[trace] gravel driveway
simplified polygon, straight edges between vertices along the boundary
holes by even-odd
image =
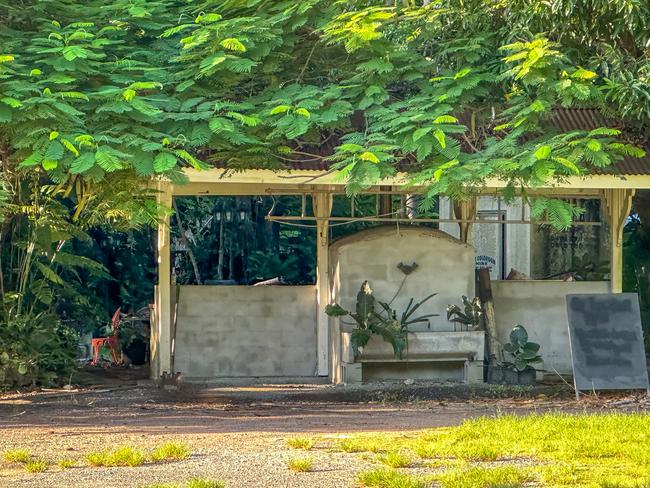
[[[566,392],[557,396],[538,395],[517,400],[477,399],[428,400],[392,403],[373,401],[369,402],[321,401],[317,393],[312,399],[278,393],[274,388],[227,389],[194,395],[165,392],[154,388],[133,386],[100,390],[50,391],[0,396],[0,451],[12,448],[27,448],[35,455],[54,463],[63,457],[77,460],[77,467],[63,470],[53,465],[44,473],[28,474],[21,467],[4,462],[0,466],[0,487],[70,487],[135,488],[154,482],[182,482],[193,477],[223,480],[227,487],[310,487],[329,488],[354,486],[357,472],[377,466],[358,454],[334,452],[319,444],[307,454],[315,459],[313,472],[295,473],[286,468],[288,460],[306,454],[287,447],[286,440],[291,437],[314,435],[336,438],[355,432],[403,431],[459,424],[463,419],[509,411],[520,413],[549,410],[583,410],[586,404],[576,404]],[[187,443],[193,452],[187,460],[161,464],[147,464],[133,468],[93,468],[85,466],[83,459],[86,453],[126,444],[148,450],[169,440]],[[648,408],[633,399],[626,403],[631,409]],[[599,409],[608,407],[602,399],[599,404],[588,404],[589,408]]]

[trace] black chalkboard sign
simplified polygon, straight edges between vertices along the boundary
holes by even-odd
[[[575,294],[567,295],[567,303],[570,343],[576,391],[584,390],[649,389],[648,378],[638,296],[632,293],[620,294]]]

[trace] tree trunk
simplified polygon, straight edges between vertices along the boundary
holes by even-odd
[[[478,269],[479,297],[481,301],[484,315],[484,321],[488,339],[488,349],[487,354],[489,365],[501,360],[501,351],[497,337],[496,321],[491,286],[491,281],[489,269],[485,268]]]

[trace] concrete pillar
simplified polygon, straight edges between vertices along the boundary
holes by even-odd
[[[327,376],[329,372],[329,318],[324,309],[330,300],[329,261],[329,244],[328,219],[331,215],[332,201],[332,195],[325,193],[317,193],[312,196],[313,202],[314,214],[317,219],[317,238],[316,242],[317,248],[317,329],[317,375],[322,376]]]
[[[152,354],[152,377],[157,378],[164,372],[171,372],[171,322],[172,314],[171,281],[170,229],[170,215],[169,211],[158,225],[157,252],[158,282],[155,307],[156,323],[156,332],[151,335],[157,339],[157,343],[152,345],[152,351],[155,351],[155,358]],[[158,186],[157,203],[171,211],[172,197],[171,186],[167,183],[161,182]]]
[[[612,293],[621,293],[623,289],[623,229],[631,210],[632,202],[635,190],[631,189],[607,189],[602,191],[602,200],[605,212],[604,213],[609,223],[610,235],[610,288]]]

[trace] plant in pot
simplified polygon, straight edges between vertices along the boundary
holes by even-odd
[[[539,344],[527,341],[529,337],[525,328],[521,325],[517,325],[511,330],[509,338],[511,341],[503,345],[503,351],[511,357],[511,361],[505,361],[495,365],[491,365],[488,369],[488,383],[496,383],[520,385],[533,385],[536,381],[536,371],[532,364],[541,362],[541,357],[538,353],[540,348]]]
[[[452,322],[460,324],[468,329],[474,330],[478,330],[481,324],[482,310],[480,299],[477,297],[470,301],[467,296],[463,295],[462,298],[463,308],[455,304],[449,304],[446,310],[448,320]]]
[[[358,293],[354,312],[346,310],[338,304],[327,305],[325,311],[328,315],[334,317],[341,317],[348,316],[353,319],[355,323],[343,322],[343,324],[354,326],[351,330],[351,344],[355,359],[359,358],[364,348],[374,333],[380,336],[392,345],[395,357],[402,359],[408,344],[408,327],[413,324],[427,322],[430,317],[436,316],[439,314],[427,314],[414,317],[415,312],[426,302],[435,296],[435,293],[416,303],[412,297],[406,308],[398,319],[397,311],[391,308],[390,303],[383,302],[376,300],[368,281],[364,281]],[[377,304],[381,309],[378,313]]]

